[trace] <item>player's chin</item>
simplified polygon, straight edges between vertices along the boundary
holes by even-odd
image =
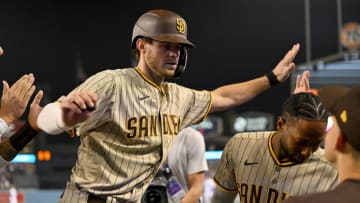
[[[168,78],[172,78],[175,74],[176,68],[167,68],[164,72],[165,77]]]

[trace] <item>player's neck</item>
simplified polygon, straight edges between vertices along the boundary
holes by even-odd
[[[146,77],[159,86],[161,86],[164,81],[164,77],[162,77],[158,75],[154,72],[149,67],[142,63],[139,63],[137,67]]]
[[[360,166],[360,160],[355,160],[349,154],[347,155],[338,155],[337,161],[337,166],[339,173],[339,181],[340,183],[344,181],[349,179],[356,180],[360,180],[360,174],[359,170]]]

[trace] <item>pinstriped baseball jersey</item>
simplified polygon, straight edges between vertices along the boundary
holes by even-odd
[[[92,91],[98,95],[97,107],[90,119],[78,126],[76,132],[80,137],[81,143],[78,150],[78,160],[73,168],[70,183],[74,184],[81,190],[100,196],[107,196],[113,200],[108,202],[136,202],[142,195],[158,170],[177,134],[182,128],[201,121],[207,116],[211,105],[210,91],[198,91],[186,88],[173,83],[165,83],[160,87],[150,80],[137,68],[126,68],[128,69],[107,70],[94,75],[72,91]],[[62,202],[71,202],[63,198]]]
[[[215,175],[214,180],[219,187],[226,191],[238,191],[241,203],[252,202],[281,202],[282,199],[292,195],[299,195],[313,192],[324,191],[333,188],[337,183],[337,173],[335,168],[328,162],[324,159],[324,150],[320,149],[315,152],[304,162],[300,164],[296,164],[291,162],[285,163],[280,163],[275,154],[272,148],[271,141],[274,132],[253,132],[251,133],[240,133],[231,138],[227,144],[222,155],[221,162],[218,167]]]

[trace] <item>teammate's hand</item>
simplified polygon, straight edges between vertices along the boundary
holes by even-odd
[[[91,113],[96,107],[97,97],[95,94],[86,92],[76,92],[78,93],[73,93],[69,95],[62,99],[61,106],[63,122],[64,122],[66,126],[71,127],[75,126],[77,124],[86,120],[90,117]]]
[[[30,109],[28,117],[28,121],[30,125],[34,130],[39,131],[40,131],[40,129],[37,123],[37,121],[39,114],[41,111],[43,107],[40,106],[40,103],[42,99],[43,95],[43,91],[41,89],[36,95],[32,102],[30,106]]]
[[[23,114],[27,106],[31,96],[35,90],[35,86],[33,84],[35,79],[33,74],[27,74],[18,79],[10,88],[6,81],[3,81],[3,88],[1,100],[0,116],[8,125],[19,119]]]
[[[293,62],[300,48],[300,44],[298,43],[294,45],[293,46],[286,54],[283,58],[277,65],[273,70],[273,72],[277,78],[277,79],[279,82],[283,82],[288,79],[288,78],[290,74],[295,68],[295,63]]]
[[[0,57],[4,52],[3,50],[0,45]]]
[[[302,92],[309,92],[310,90],[310,86],[309,82],[310,76],[310,72],[308,71],[304,71],[301,76],[299,75],[297,76],[296,81],[296,86],[293,93],[294,94]]]

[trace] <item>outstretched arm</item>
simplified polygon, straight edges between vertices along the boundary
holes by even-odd
[[[59,102],[51,103],[45,106],[43,110],[41,111],[37,120],[38,127],[42,130],[49,134],[58,134],[69,129],[82,122],[86,120],[91,116],[91,112],[96,108],[97,97],[95,94],[87,92],[77,92],[61,98]]]
[[[251,80],[239,83],[222,86],[216,89],[211,92],[213,100],[211,112],[223,110],[237,106],[246,102],[250,100],[262,92],[268,89],[273,84],[279,82],[283,82],[287,80],[290,74],[295,68],[294,60],[300,48],[300,44],[295,44],[286,54],[283,58],[275,67],[270,74]]]

